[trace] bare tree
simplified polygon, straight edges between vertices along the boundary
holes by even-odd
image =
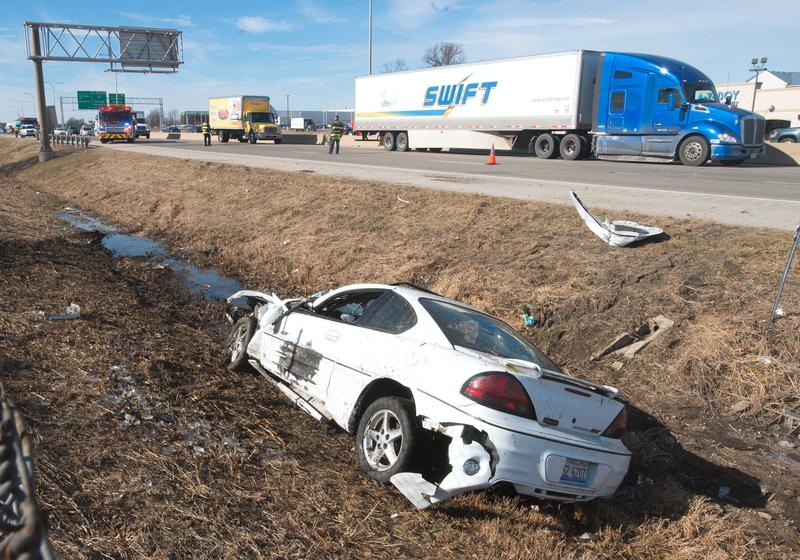
[[[433,67],[450,65],[455,64],[460,64],[466,61],[466,56],[463,47],[460,43],[442,41],[427,48],[424,53],[422,59],[427,66]]]
[[[160,114],[158,109],[153,109],[147,113],[146,117],[146,121],[150,129],[154,129],[159,127],[160,121]]]
[[[174,125],[179,124],[179,119],[180,115],[178,109],[171,109],[167,111],[164,117],[164,125]]]
[[[396,72],[408,70],[409,68],[405,60],[406,59],[398,58],[393,61],[385,63],[382,68],[382,72],[386,73],[389,72]]]

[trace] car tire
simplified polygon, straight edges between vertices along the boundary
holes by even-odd
[[[696,135],[691,135],[684,140],[680,145],[678,149],[678,154],[680,162],[687,166],[701,166],[707,161],[709,154],[709,144],[702,136]]]
[[[585,140],[580,135],[574,134],[568,134],[563,137],[559,143],[559,148],[560,154],[563,159],[572,161],[576,160],[583,159],[585,152]]]
[[[235,372],[247,370],[249,365],[248,361],[247,346],[255,333],[256,327],[256,319],[252,316],[246,316],[239,319],[233,326],[228,338],[228,359],[227,368],[231,371]]]
[[[150,138],[150,134],[147,134],[146,137],[149,141]]]
[[[558,141],[556,137],[548,133],[537,136],[534,145],[534,150],[537,156],[542,159],[550,159],[555,157],[558,153]]]
[[[779,141],[779,143],[795,143],[796,141],[792,138],[784,138]]]
[[[256,144],[257,141],[254,133],[251,131],[248,136],[248,140],[250,144]]]
[[[393,132],[386,132],[383,137],[383,146],[385,150],[390,151],[396,151],[397,147],[395,140],[395,136]]]
[[[397,151],[405,152],[409,150],[409,145],[408,134],[405,132],[399,132],[396,137],[395,142],[397,147]]]
[[[356,438],[356,455],[359,466],[373,479],[382,484],[388,484],[393,475],[408,470],[413,461],[417,438],[416,422],[411,401],[400,397],[384,397],[376,400],[366,409],[359,422]]]
[[[744,163],[746,161],[743,159],[737,159],[735,160],[720,160],[720,163],[725,166],[733,167],[738,166]]]

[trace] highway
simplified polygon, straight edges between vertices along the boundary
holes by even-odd
[[[800,167],[747,165],[734,168],[711,164],[696,168],[673,164],[641,162],[540,160],[534,157],[498,154],[498,166],[486,166],[486,155],[440,152],[387,152],[375,146],[375,142],[343,144],[340,155],[328,155],[326,146],[312,145],[259,143],[255,145],[236,142],[222,144],[215,141],[209,149],[197,140],[145,140],[132,144],[113,144],[112,148],[167,156],[223,162],[290,171],[302,171],[372,180],[395,182],[423,187],[567,204],[568,189],[575,189],[588,207],[663,216],[703,218],[729,224],[786,229],[794,229],[800,221]]]

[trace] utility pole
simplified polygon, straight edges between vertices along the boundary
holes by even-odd
[[[372,29],[373,25],[372,23],[373,19],[372,12],[373,4],[372,0],[369,0],[369,22],[368,26],[369,30],[368,33],[368,47],[369,57],[368,55],[369,63],[368,62],[369,69],[369,75],[372,75]]]
[[[61,82],[57,82],[55,85],[51,82],[44,82],[48,85],[50,85],[52,91],[53,97],[53,104],[55,108],[56,99],[55,86],[56,85],[62,85],[65,83]],[[63,115],[63,104],[62,102],[61,109],[61,123],[64,124]]]
[[[758,79],[760,71],[766,70],[765,64],[767,63],[767,57],[762,57],[759,62],[759,58],[752,58],[751,63],[753,67],[750,71],[752,72],[756,72],[754,87],[753,98],[751,108],[751,112],[754,112],[756,96],[758,88]]]
[[[288,93],[286,96],[287,104],[286,117],[287,121],[286,124],[286,128],[288,129],[290,125],[290,119],[291,121],[289,110],[289,99],[290,95]]]
[[[31,47],[33,58],[38,110],[39,131],[40,149],[38,158],[41,163],[53,158],[55,155],[50,146],[47,128],[46,109],[46,102],[44,88],[43,72],[41,56],[41,50],[39,30],[38,26],[31,26]]]

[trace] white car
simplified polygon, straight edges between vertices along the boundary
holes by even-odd
[[[58,127],[54,129],[53,134],[60,136],[62,135],[66,135],[67,133],[65,128],[63,127]]]
[[[32,125],[20,125],[19,137],[31,137],[36,138],[36,128]]]
[[[627,472],[631,453],[619,439],[626,428],[626,411],[616,389],[569,376],[509,325],[476,309],[411,285],[364,284],[347,286],[303,301],[247,290],[230,295],[227,317],[233,323],[228,368],[235,370],[251,365],[317,420],[328,419],[356,437],[357,463],[376,481],[394,484],[416,507],[423,508],[463,492],[509,482],[519,493],[544,499],[575,502],[613,495]]]

